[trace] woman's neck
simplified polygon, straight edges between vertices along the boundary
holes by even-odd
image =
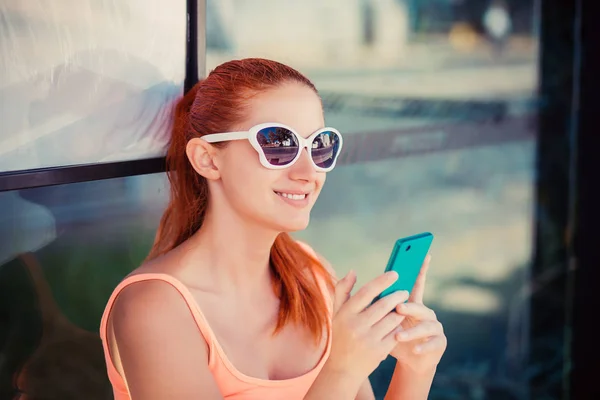
[[[256,289],[263,288],[271,283],[271,274],[269,266],[270,252],[278,232],[251,223],[234,213],[212,212],[207,212],[201,228],[185,243],[183,256],[187,265],[202,265],[205,270],[202,276],[208,273],[216,291],[229,291],[234,290],[242,296],[245,292],[252,292]]]

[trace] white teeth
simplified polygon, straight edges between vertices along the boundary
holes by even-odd
[[[279,195],[293,200],[302,200],[306,198],[306,194],[292,194],[279,192],[275,192]]]

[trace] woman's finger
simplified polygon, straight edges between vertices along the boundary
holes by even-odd
[[[390,271],[379,276],[363,286],[346,302],[345,306],[350,312],[359,313],[366,309],[371,304],[373,299],[394,283],[398,278],[398,274],[394,271]]]
[[[408,299],[409,295],[408,291],[397,291],[386,296],[378,300],[367,308],[360,314],[366,319],[366,323],[370,326],[373,326],[391,312],[394,311],[397,306]]]
[[[426,339],[433,336],[438,336],[443,334],[443,328],[441,324],[437,321],[424,321],[411,328],[404,330],[396,335],[397,340],[405,342],[410,341],[421,339]]]
[[[384,348],[387,353],[388,353],[392,351],[398,344],[398,342],[396,338],[396,334],[402,331],[402,326],[398,326],[390,332],[384,337],[381,340],[381,345],[383,350]]]
[[[390,312],[379,321],[375,324],[373,326],[370,333],[375,338],[380,340],[384,338],[393,332],[397,332],[397,330],[400,326],[405,317],[400,315],[395,312]]]
[[[416,354],[427,354],[427,353],[444,351],[447,345],[447,338],[443,335],[439,335],[441,336],[436,336],[431,338],[427,341],[423,343],[418,344],[413,347],[413,352]]]
[[[396,310],[399,314],[414,318],[418,320],[437,320],[437,317],[434,311],[420,303],[413,303],[409,302],[400,304],[396,308]]]
[[[355,272],[351,270],[346,276],[338,281],[335,287],[334,300],[334,316],[344,303],[350,298],[350,294],[356,282],[356,276]]]
[[[428,254],[425,259],[421,267],[419,274],[411,292],[411,295],[409,301],[422,304],[424,296],[426,281],[427,271],[428,271],[431,258],[432,257]]]

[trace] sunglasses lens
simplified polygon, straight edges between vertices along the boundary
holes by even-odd
[[[298,153],[299,144],[295,135],[288,129],[280,127],[268,127],[260,130],[257,134],[257,140],[268,162],[274,166],[284,166],[291,163]]]
[[[325,169],[331,167],[339,154],[340,144],[340,137],[336,132],[330,131],[323,131],[315,137],[312,143],[311,153],[314,163],[319,167]]]

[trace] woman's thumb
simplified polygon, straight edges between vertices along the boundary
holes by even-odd
[[[352,269],[348,274],[338,281],[335,287],[334,312],[335,314],[339,309],[349,298],[352,290],[356,282],[356,274]]]

